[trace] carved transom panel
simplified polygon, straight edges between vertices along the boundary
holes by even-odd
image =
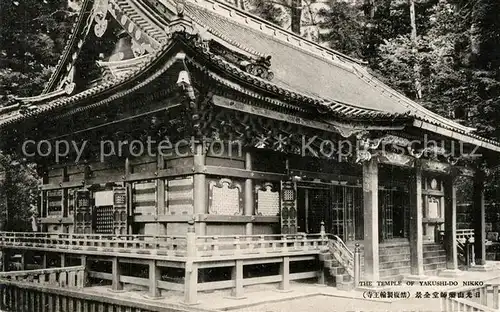
[[[193,213],[193,177],[187,177],[187,178],[168,180],[167,186],[166,195],[168,206],[168,210],[171,215],[184,215]]]
[[[242,215],[242,205],[241,186],[229,179],[221,179],[218,181],[209,181],[209,204],[210,206],[209,211],[211,214],[226,215]]]
[[[257,199],[256,212],[257,215],[268,216],[275,216],[279,214],[280,200],[279,191],[275,190],[272,183],[266,183],[256,188]]]

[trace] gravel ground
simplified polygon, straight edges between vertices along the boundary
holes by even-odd
[[[268,303],[244,308],[232,311],[245,312],[310,312],[329,312],[368,311],[373,312],[390,311],[391,305],[387,303],[345,298],[325,296],[316,296],[312,297],[301,298],[282,302]],[[400,311],[399,309],[393,311]]]

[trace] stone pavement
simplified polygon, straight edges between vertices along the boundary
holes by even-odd
[[[290,291],[285,292],[277,291],[277,284],[266,284],[249,286],[244,289],[244,298],[238,299],[231,298],[229,289],[209,292],[199,292],[198,297],[199,305],[187,306],[182,303],[183,295],[179,292],[162,292],[162,299],[151,300],[145,297],[146,291],[138,287],[132,288],[126,288],[126,292],[118,293],[112,293],[108,291],[109,286],[92,287],[84,290],[89,292],[106,293],[116,298],[117,296],[125,299],[146,302],[164,307],[168,310],[199,311],[225,311],[248,312],[305,312],[312,311],[316,312],[381,311],[409,311],[436,312],[440,311],[439,299],[415,299],[416,291],[422,292],[451,291],[463,287],[462,281],[479,281],[500,282],[500,265],[496,262],[488,263],[495,267],[493,271],[485,272],[479,272],[465,271],[461,276],[452,278],[436,277],[430,277],[424,282],[450,281],[457,280],[459,286],[421,286],[418,281],[412,286],[408,286],[404,281],[402,286],[385,287],[376,289],[377,293],[383,292],[387,293],[406,292],[410,294],[410,298],[367,298],[367,293],[363,291],[342,291],[335,288],[320,285],[301,282],[290,282]]]

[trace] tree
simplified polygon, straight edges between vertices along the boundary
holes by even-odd
[[[72,1],[65,3],[58,0],[20,0],[14,1],[9,0],[0,2],[0,20],[2,25],[0,29],[0,106],[5,105],[12,95],[23,96],[35,95],[41,92],[53,69],[66,42],[72,22],[77,13],[70,7],[77,7],[76,2]]]

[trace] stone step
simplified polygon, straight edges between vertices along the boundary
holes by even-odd
[[[423,244],[423,250],[424,252],[429,251],[444,250],[444,247],[440,244]]]
[[[340,275],[335,275],[335,279],[337,284],[343,283],[345,282],[349,282],[353,280],[349,274],[338,274]]]
[[[379,255],[390,255],[405,254],[409,254],[410,252],[410,248],[406,246],[396,246],[392,247],[383,247],[379,249]]]
[[[404,274],[395,274],[397,275],[392,275],[380,277],[380,280],[389,281],[400,281],[404,279]]]
[[[379,262],[381,263],[399,261],[403,261],[410,260],[410,253],[405,254],[389,255],[384,255],[379,257]]]
[[[428,257],[424,257],[423,262],[424,260],[424,265],[426,264],[441,263],[445,263],[446,261],[446,255],[442,255],[444,256]]]
[[[423,254],[424,258],[431,257],[442,256],[446,256],[446,252],[443,250],[434,250],[432,251],[424,251]]]
[[[391,276],[399,275],[410,274],[411,270],[410,266],[403,266],[405,267],[400,267],[385,269],[380,269],[379,271],[380,277],[384,277]]]
[[[341,266],[341,265],[337,260],[333,259],[328,259],[330,260],[324,260],[324,267],[328,268],[337,267]]]
[[[409,267],[410,265],[410,261],[409,259],[407,260],[397,261],[393,261],[381,263],[380,264],[379,263],[381,271],[383,269],[389,269],[403,267]]]
[[[424,271],[426,271],[437,270],[446,268],[446,262],[439,262],[441,263],[424,264]]]
[[[339,284],[336,286],[338,290],[346,291],[350,291],[354,289],[354,282],[352,281],[348,282],[343,282]]]
[[[346,272],[345,268],[341,267],[332,267],[334,268],[330,268],[329,271],[332,276],[335,276],[345,274]]]

